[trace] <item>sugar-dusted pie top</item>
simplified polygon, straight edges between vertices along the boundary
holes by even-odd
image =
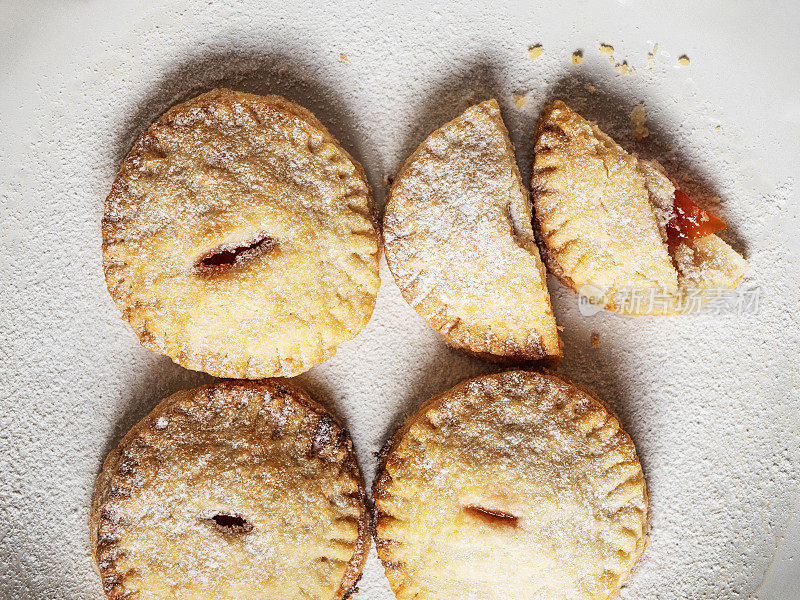
[[[109,598],[170,599],[343,599],[357,582],[368,548],[368,530],[361,479],[350,439],[331,415],[290,382],[277,379],[257,382],[222,382],[175,394],[162,402],[122,440],[106,461],[96,487],[91,516],[92,551],[99,568],[105,593]]]
[[[547,263],[552,270],[575,281],[577,285],[590,281],[601,286],[663,287],[671,291],[677,290],[677,275],[659,231],[658,216],[651,205],[643,174],[638,170],[636,158],[626,152],[594,125],[561,103],[557,102],[544,110],[538,126],[532,187],[536,213],[546,244],[545,256],[554,255],[558,258]]]
[[[387,262],[407,302],[453,345],[492,360],[531,360],[560,357],[561,350],[546,283],[546,276],[531,229],[531,206],[521,180],[510,141],[496,101],[491,100],[472,107],[431,134],[406,161],[394,181],[387,201],[383,233]]]
[[[640,159],[628,153],[597,127],[559,100],[544,109],[537,127],[532,182],[536,232],[546,265],[564,284],[607,308],[628,314],[670,314],[701,306],[718,295],[720,289],[737,286],[747,267],[746,260],[714,234],[681,243],[673,249],[668,246],[666,226],[672,217],[675,187],[659,163]]]
[[[337,344],[353,337],[365,326],[373,310],[378,287],[378,243],[369,188],[362,169],[310,112],[277,96],[260,96],[218,89],[170,109],[140,137],[125,160],[106,202],[103,224],[104,268],[109,291],[145,347],[170,356],[181,365],[220,376],[243,378],[298,374],[334,354]]]
[[[376,515],[376,542],[391,585],[399,600],[416,599],[474,598],[484,600],[547,598],[579,600],[614,598],[639,561],[647,541],[648,509],[646,485],[633,443],[612,414],[593,394],[553,373],[513,371],[470,379],[430,401],[397,432],[382,457],[382,470],[373,489]]]

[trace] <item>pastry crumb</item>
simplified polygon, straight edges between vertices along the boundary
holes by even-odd
[[[580,50],[576,50],[578,51],[573,52],[571,57],[572,63],[572,64],[577,65],[581,64],[581,63],[583,59],[583,52]]]
[[[647,54],[648,62],[651,69],[655,64],[656,60],[656,55],[659,46],[658,43],[655,43],[651,51]]]
[[[341,61],[343,61],[348,62],[349,60],[345,54],[340,54],[339,57]]]
[[[690,64],[690,60],[688,56],[684,54],[679,57],[678,61],[680,65],[685,66],[689,66]]]
[[[621,63],[616,63],[614,66],[615,71],[620,74],[625,75],[629,75],[634,73],[633,69],[629,67],[629,66],[626,60]]]
[[[614,47],[611,45],[601,43],[599,48],[600,52],[607,55],[612,56],[614,52]]]
[[[526,93],[522,94],[518,94],[514,93],[513,98],[514,102],[517,109],[521,109],[527,104],[528,98],[528,94]]]
[[[562,332],[566,329],[562,326],[557,326],[557,330],[560,332]]]
[[[646,126],[646,112],[643,104],[639,104],[633,108],[630,117],[634,127],[633,131],[633,135],[636,140],[640,141],[649,136],[649,130]]]
[[[590,337],[590,342],[592,347],[595,348],[599,348],[601,345],[601,343],[599,335],[597,332],[593,332]]]
[[[593,94],[594,93],[596,92],[596,87],[591,84],[587,84],[586,88],[588,92]]]
[[[529,59],[534,60],[540,57],[543,52],[543,48],[541,44],[537,44],[532,46],[528,49],[528,55]]]

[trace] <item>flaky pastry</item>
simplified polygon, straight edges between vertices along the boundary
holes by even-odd
[[[546,265],[566,286],[605,308],[626,314],[673,314],[698,309],[721,294],[722,290],[737,286],[747,268],[747,261],[714,233],[725,224],[696,205],[675,186],[659,163],[640,159],[626,152],[593,123],[583,118],[559,100],[544,110],[537,127],[532,183],[536,233]]]
[[[332,356],[340,343],[356,336],[370,319],[378,290],[378,241],[370,192],[363,170],[309,111],[278,96],[259,96],[219,88],[172,108],[139,138],[125,160],[106,201],[103,223],[103,265],[110,294],[145,347],[170,357],[183,366],[217,376],[254,379],[269,376],[293,376]]]
[[[383,234],[387,262],[406,301],[441,334],[448,344],[486,359],[502,362],[517,362],[560,359],[561,346],[547,288],[545,267],[541,262],[531,226],[531,205],[520,177],[512,147],[496,101],[491,100],[472,107],[431,134],[405,161],[392,185],[385,210]]]
[[[283,379],[257,381],[225,381],[178,393],[166,399],[128,433],[107,458],[97,482],[91,510],[91,547],[106,595],[112,599],[231,600],[240,598],[274,600],[341,600],[352,592],[361,572],[369,545],[369,532],[361,478],[350,438],[333,417],[299,388]]]
[[[470,379],[427,402],[394,436],[381,456],[381,470],[373,489],[375,504],[375,536],[379,555],[397,600],[442,600],[456,598],[480,600],[595,600],[615,598],[641,557],[648,539],[648,492],[633,443],[614,416],[594,394],[554,373],[512,371]]]

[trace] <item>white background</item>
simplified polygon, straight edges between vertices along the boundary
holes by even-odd
[[[500,101],[526,179],[530,172],[533,126],[543,104],[559,96],[640,155],[658,157],[699,203],[711,207],[730,224],[723,236],[747,256],[752,267],[740,289],[759,298],[758,311],[663,318],[623,318],[606,313],[582,317],[575,297],[553,280],[549,282],[567,356],[558,370],[593,388],[615,408],[638,447],[652,495],[652,544],[622,597],[655,599],[797,599],[800,595],[798,300],[798,195],[795,181],[800,150],[800,62],[796,44],[800,15],[797,3],[657,2],[510,4],[488,1],[449,4],[433,0],[398,2],[113,2],[60,0],[0,2],[0,498],[0,599],[99,599],[102,595],[88,551],[88,510],[92,487],[105,455],[163,396],[207,380],[141,348],[109,298],[102,278],[99,227],[104,196],[133,139],[173,103],[222,84],[250,91],[280,93],[310,108],[364,165],[380,204],[385,192],[380,183],[429,132],[474,101],[493,96]],[[342,419],[352,432],[367,483],[374,477],[376,452],[398,424],[426,398],[492,366],[451,352],[402,299],[384,264],[378,307],[366,331],[298,380]],[[389,600],[392,596],[373,551],[358,598]],[[651,136],[635,142],[628,114],[637,103],[645,104]],[[627,61],[637,73],[621,76],[598,50],[600,42],[614,46],[615,62]],[[544,54],[531,62],[526,49],[542,43]],[[515,108],[513,93],[529,93],[527,106]],[[646,56],[656,42],[660,45],[652,68]],[[583,64],[572,66],[571,53],[581,49]],[[591,347],[590,334],[598,333],[600,348]],[[677,63],[684,53],[692,60],[688,68]]]

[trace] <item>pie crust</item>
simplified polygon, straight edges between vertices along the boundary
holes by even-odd
[[[384,244],[388,265],[406,301],[452,346],[487,359],[502,362],[517,362],[561,358],[561,346],[546,284],[546,270],[541,262],[531,226],[531,205],[517,168],[513,148],[495,99],[473,106],[434,132],[410,155],[395,178],[387,202],[383,225]]]
[[[168,356],[185,367],[223,377],[250,378],[296,375],[335,354],[337,345],[356,336],[370,319],[378,289],[378,237],[373,216],[373,203],[363,170],[309,111],[278,96],[260,96],[219,88],[170,109],[139,138],[126,158],[106,201],[103,222],[103,262],[108,290],[144,347]]]
[[[376,545],[397,600],[461,598],[488,600],[553,598],[579,600],[615,598],[641,557],[648,539],[648,492],[634,445],[610,410],[591,392],[551,372],[510,371],[471,379],[426,402],[397,432],[381,455],[381,469],[373,489]]]
[[[167,599],[344,599],[354,590],[369,549],[369,532],[363,485],[350,438],[332,416],[297,386],[281,378],[258,381],[224,381],[177,393],[164,400],[123,438],[106,460],[96,486],[90,515],[91,547],[108,598]]]
[[[608,309],[627,314],[672,314],[699,309],[726,289],[737,286],[747,268],[746,260],[715,234],[684,242],[671,249],[668,243],[666,227],[672,216],[676,187],[658,162],[639,159],[626,152],[593,123],[583,118],[559,100],[544,109],[538,124],[531,186],[535,216],[534,227],[545,264],[565,286]]]

